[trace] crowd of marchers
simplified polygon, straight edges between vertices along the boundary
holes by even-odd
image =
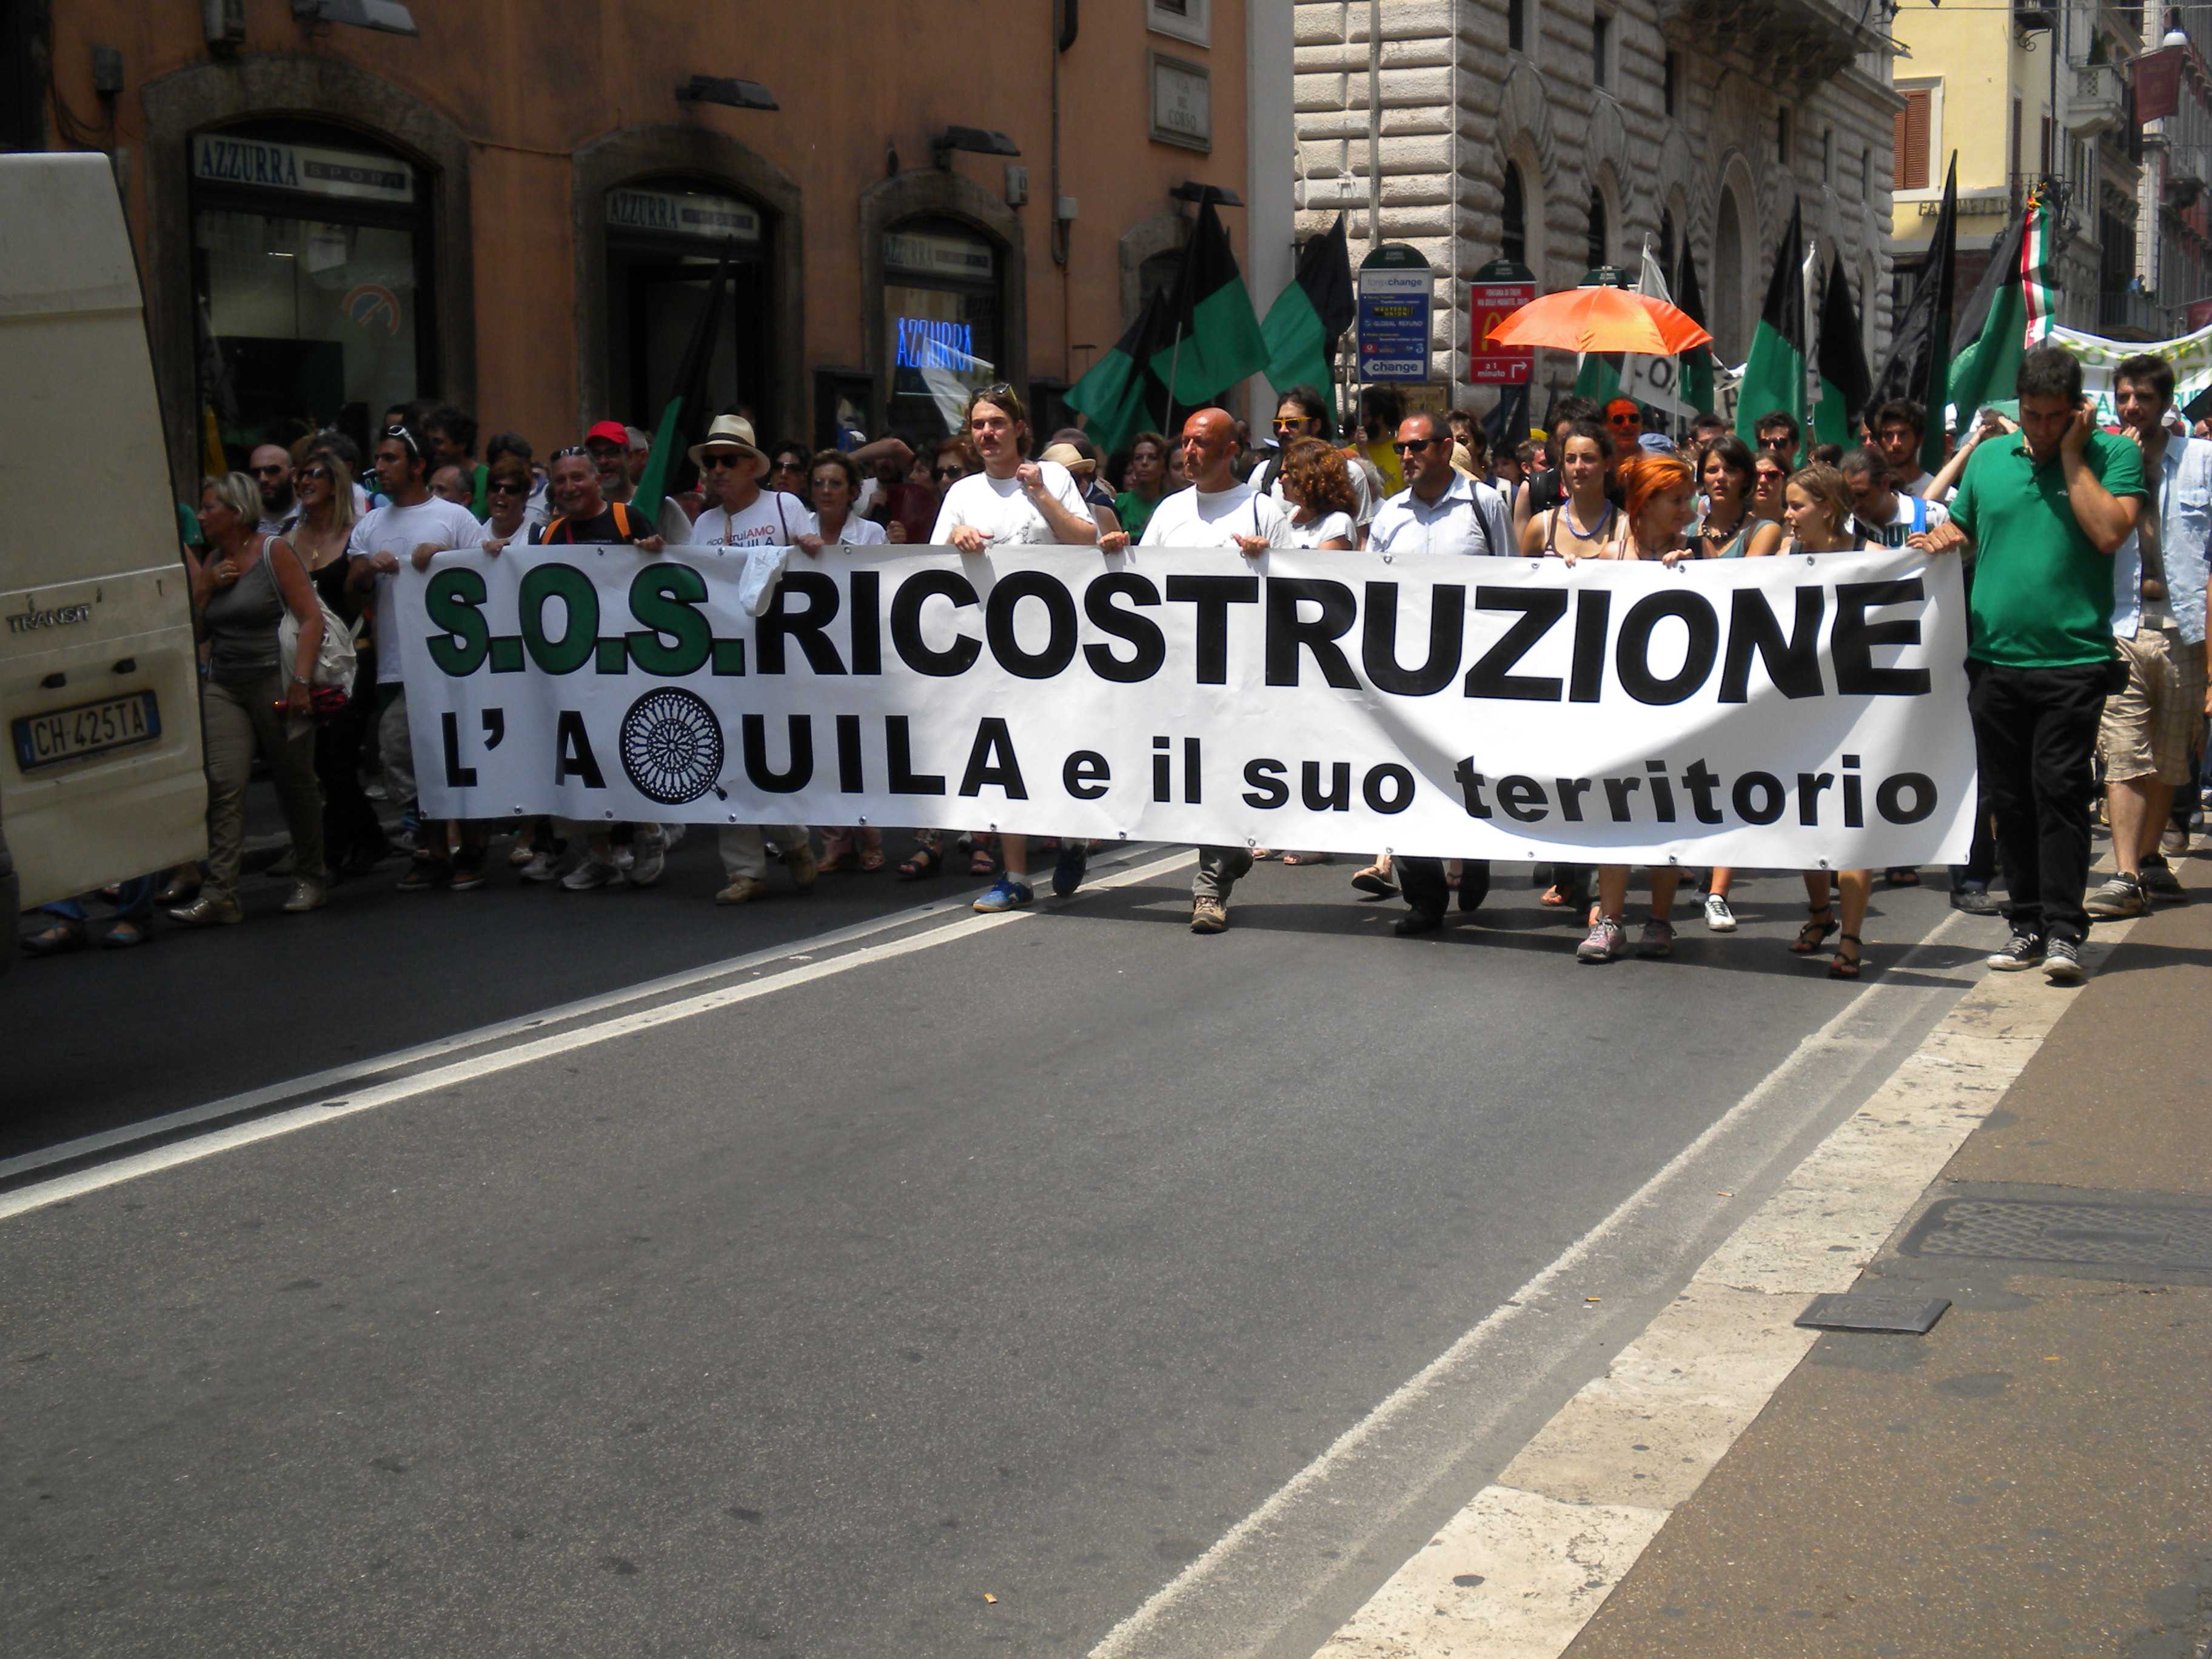
[[[957,432],[931,443],[895,435],[817,453],[795,442],[762,447],[745,413],[721,415],[688,453],[696,484],[644,502],[652,439],[609,421],[540,460],[525,437],[503,432],[478,447],[477,422],[449,404],[394,406],[368,452],[333,430],[252,450],[247,470],[206,477],[184,550],[202,642],[209,848],[206,861],[47,907],[23,948],[46,956],[89,944],[104,898],[106,945],[143,943],[158,910],[186,928],[240,922],[247,784],[258,760],[272,780],[290,832],[289,913],[320,908],[333,882],[367,878],[397,858],[402,891],[475,890],[490,878],[494,825],[422,817],[392,606],[394,577],[447,550],[530,544],[706,544],[824,550],[887,543],[950,546],[971,554],[1005,544],[1361,552],[1685,562],[1905,547],[1965,562],[1970,642],[1966,668],[1981,792],[1970,860],[1948,872],[1954,906],[2009,924],[1989,965],[2078,982],[2087,924],[2183,896],[2167,860],[2186,850],[2199,799],[2208,712],[2205,589],[2212,534],[2212,441],[2189,434],[2175,412],[2171,366],[2147,355],[2118,367],[2117,432],[2100,429],[2074,356],[2039,347],[2022,357],[2016,420],[1986,411],[1961,441],[1929,444],[1925,412],[1905,400],[1869,410],[1856,447],[1810,447],[1789,413],[1755,416],[1745,436],[1705,416],[1679,444],[1634,400],[1560,399],[1548,429],[1496,447],[1473,415],[1405,414],[1388,390],[1371,389],[1341,434],[1320,390],[1291,387],[1261,434],[1215,407],[1103,456],[1081,429],[1034,434],[1018,392],[1000,384],[969,394]],[[763,899],[777,863],[799,892],[831,871],[935,878],[953,860],[988,886],[974,908],[996,913],[1035,902],[1030,846],[1022,836],[916,830],[902,860],[888,866],[881,829],[775,823],[720,828],[720,904]],[[1553,867],[1540,902],[1586,930],[1575,954],[1587,963],[1670,955],[1680,884],[1701,879],[1705,926],[1733,933],[1732,871],[1649,870],[1649,909],[1631,942],[1628,866]],[[682,825],[526,821],[503,854],[516,879],[576,892],[656,884]],[[1378,856],[1351,878],[1371,898],[1402,897],[1400,935],[1433,933],[1489,896],[1487,863]],[[1789,949],[1857,979],[1875,871],[1807,871],[1807,916]],[[1260,860],[1327,866],[1328,853],[1222,846],[1198,848],[1190,928],[1223,933],[1235,884]],[[358,668],[349,688],[314,684],[327,629],[351,636]],[[1046,843],[1053,891],[1073,894],[1087,873],[1085,842]],[[2110,826],[2113,875],[2088,891],[2095,817]],[[1917,884],[1919,870],[1890,868],[1888,884]]]

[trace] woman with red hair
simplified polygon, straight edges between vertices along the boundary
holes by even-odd
[[[1645,454],[1629,459],[1618,471],[1625,501],[1620,529],[1598,556],[1614,559],[1656,560],[1671,567],[1693,554],[1683,538],[1696,513],[1696,479],[1690,465],[1676,455]],[[1577,950],[1577,961],[1591,963],[1614,962],[1629,952],[1624,920],[1631,871],[1626,865],[1605,865],[1599,867],[1599,901],[1587,936]],[[1655,958],[1670,956],[1674,937],[1670,915],[1680,872],[1677,868],[1652,866],[1650,872],[1652,910],[1635,948],[1638,957]]]

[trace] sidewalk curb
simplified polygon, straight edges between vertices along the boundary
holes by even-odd
[[[1767,1201],[1703,1263],[1681,1294],[1533,1437],[1503,1472],[1405,1565],[1316,1653],[1322,1659],[1555,1659],[1572,1643],[1680,1504],[1688,1499],[1814,1345],[1819,1334],[1793,1323],[1815,1294],[1849,1290],[1975,1127],[1993,1110],[2072,1000],[2037,975],[1984,974],[1862,1108],[1813,1150]],[[2084,951],[2093,970],[2135,931],[2135,921],[2104,927]]]

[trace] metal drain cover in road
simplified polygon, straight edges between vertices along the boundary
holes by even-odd
[[[2212,1212],[2207,1209],[2036,1200],[1959,1199],[1941,1200],[1929,1210],[1900,1249],[1904,1254],[1925,1257],[1964,1257],[2212,1273]]]
[[[1861,1333],[1926,1334],[1952,1304],[1948,1298],[1927,1299],[1885,1296],[1866,1292],[1823,1294],[1818,1297],[1794,1322],[1801,1328]]]

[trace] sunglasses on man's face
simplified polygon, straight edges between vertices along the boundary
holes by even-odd
[[[1273,422],[1273,429],[1279,432],[1285,432],[1302,430],[1309,423],[1306,418],[1288,418],[1278,417]]]
[[[717,471],[734,469],[749,457],[737,452],[708,452],[702,457],[701,465],[703,471]]]
[[[1392,445],[1392,448],[1400,454],[1413,453],[1432,447],[1442,442],[1442,439],[1432,438],[1426,440],[1397,441]]]
[[[251,469],[253,475],[258,477],[273,477],[280,476],[290,470],[288,465],[278,465],[257,466]]]

